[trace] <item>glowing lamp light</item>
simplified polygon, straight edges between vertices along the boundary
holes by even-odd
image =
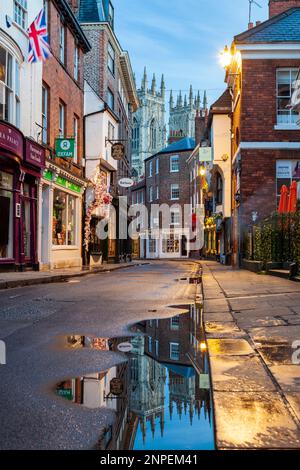
[[[202,352],[206,352],[207,348],[206,342],[202,341],[200,344],[200,351]]]
[[[205,176],[206,171],[204,167],[201,167],[200,171],[200,175],[203,176]]]
[[[231,63],[232,59],[232,55],[230,50],[229,49],[227,45],[226,45],[224,49],[220,54],[220,60],[221,64],[225,69],[229,67]]]

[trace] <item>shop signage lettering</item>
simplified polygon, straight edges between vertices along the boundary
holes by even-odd
[[[59,176],[58,176],[56,180],[56,184],[57,184],[64,187],[65,188],[73,191],[79,193],[81,193],[81,187]]]
[[[120,352],[127,353],[131,352],[133,349],[133,345],[131,343],[127,342],[123,343],[122,343],[117,346],[117,348]]]
[[[33,141],[27,139],[26,142],[26,151],[25,158],[26,162],[37,167],[42,168],[45,166],[45,149],[34,142],[31,142]]]
[[[134,185],[134,181],[132,179],[128,178],[123,178],[121,179],[120,179],[118,183],[120,187],[125,188],[129,188],[133,186]]]
[[[23,137],[21,133],[15,129],[7,125],[0,123],[0,147],[12,153],[21,158],[23,157]]]
[[[57,157],[60,158],[74,158],[75,154],[75,139],[73,138],[68,138],[70,139],[64,138],[57,138],[55,142],[55,152]]]

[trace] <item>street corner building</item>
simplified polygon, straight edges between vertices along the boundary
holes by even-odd
[[[298,112],[291,106],[294,83],[298,74],[300,62],[299,46],[300,42],[300,0],[270,0],[269,5],[269,19],[262,23],[250,23],[247,31],[234,37],[230,52],[227,48],[230,58],[226,67],[226,81],[232,93],[233,112],[232,117],[232,180],[233,204],[232,211],[233,265],[239,265],[244,255],[245,236],[250,227],[267,217],[278,208],[282,186],[290,187],[292,182],[296,181],[299,189],[300,179],[300,132]]]
[[[35,0],[31,2],[21,2],[7,1],[0,11],[0,88],[1,92],[0,107],[0,263],[0,269],[22,270],[27,267],[38,268],[38,190],[45,164],[45,149],[40,144],[39,138],[40,128],[37,124],[40,120],[42,98],[42,65],[38,64],[33,68],[31,64],[27,63],[28,41],[25,29],[34,19],[43,6],[42,0]]]

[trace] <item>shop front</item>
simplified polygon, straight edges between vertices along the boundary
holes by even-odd
[[[39,243],[40,263],[40,270],[46,270],[72,268],[82,268],[82,200],[85,189],[85,180],[70,173],[66,170],[61,168],[54,163],[47,161],[39,189],[41,202],[39,210],[40,212]]]
[[[0,122],[0,242],[0,269],[23,270],[29,268],[38,269],[37,242],[37,204],[38,184],[41,177],[41,172],[45,164],[45,153],[43,147],[30,139],[26,139],[18,129],[4,122]]]

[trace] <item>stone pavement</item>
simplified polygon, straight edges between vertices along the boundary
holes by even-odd
[[[48,272],[36,271],[14,272],[0,272],[0,290],[12,288],[59,282],[64,282],[68,280],[72,283],[72,279],[93,274],[95,274],[133,267],[149,263],[137,262],[130,262],[132,263],[112,264],[105,264],[98,268],[89,270],[75,269],[56,270]]]
[[[211,369],[216,428],[216,444],[218,449],[237,449],[241,448],[264,449],[300,449],[300,284],[291,281],[264,275],[259,275],[243,270],[234,270],[214,262],[203,261],[204,315]]]

